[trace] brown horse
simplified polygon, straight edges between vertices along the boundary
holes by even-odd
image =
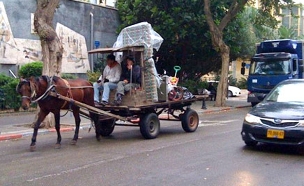
[[[60,109],[72,109],[75,120],[76,127],[74,136],[71,144],[76,144],[78,138],[80,123],[81,119],[79,114],[80,108],[73,104],[49,95],[50,92],[55,92],[62,95],[73,99],[91,106],[94,106],[93,91],[92,84],[87,81],[82,79],[70,80],[65,80],[55,76],[53,77],[43,76],[37,78],[21,79],[16,89],[18,93],[22,96],[22,108],[27,110],[32,102],[37,102],[40,108],[40,112],[38,114],[38,118],[34,126],[34,130],[32,138],[30,147],[31,151],[34,151],[36,146],[36,139],[39,127],[41,123],[50,112],[54,114],[55,118],[55,126],[57,134],[57,142],[55,148],[60,148],[61,139],[60,128]],[[100,140],[99,129],[97,124],[98,122],[98,115],[90,112],[90,118],[94,121],[95,125],[96,136],[97,140]]]

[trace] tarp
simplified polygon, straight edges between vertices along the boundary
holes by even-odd
[[[150,23],[145,22],[140,22],[142,23],[135,24],[127,27],[122,30],[117,38],[117,39],[113,46],[115,48],[119,48],[127,46],[141,46],[142,44],[146,48],[156,49],[158,51],[163,41],[163,38],[156,32],[155,32]]]

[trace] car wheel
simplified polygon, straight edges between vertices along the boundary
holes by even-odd
[[[229,90],[228,93],[228,97],[233,97],[233,95],[232,91]]]
[[[246,145],[246,146],[253,147],[257,145],[259,143],[255,141],[244,141]]]

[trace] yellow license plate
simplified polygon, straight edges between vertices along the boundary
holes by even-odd
[[[267,132],[267,138],[271,138],[284,139],[284,130],[276,130],[268,129]]]

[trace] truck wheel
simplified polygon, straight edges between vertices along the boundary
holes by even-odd
[[[104,137],[106,137],[110,135],[111,135],[114,130],[115,126],[115,122],[114,119],[109,119],[107,120],[101,120],[99,121],[100,129],[100,135]]]
[[[253,107],[259,103],[257,102],[251,102],[251,106]]]
[[[187,109],[181,116],[181,119],[182,127],[185,132],[192,132],[196,131],[196,130],[198,127],[199,122],[199,118],[197,112],[191,109]]]
[[[140,131],[142,135],[145,139],[153,139],[157,137],[159,133],[160,129],[160,122],[158,116],[154,113],[148,113],[144,115],[143,115],[140,120]]]
[[[255,141],[245,141],[243,142],[247,145],[245,146],[253,147],[257,145],[259,143]]]

